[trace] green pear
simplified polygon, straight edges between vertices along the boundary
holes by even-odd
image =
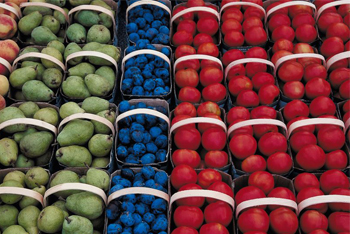
[[[19,68],[12,72],[9,78],[9,83],[10,81],[11,86],[17,89],[21,89],[26,82],[31,80],[35,80],[37,75],[37,71],[36,68],[32,67],[26,67],[22,68]]]
[[[118,61],[120,57],[120,52],[118,48],[112,45],[105,45],[95,42],[91,42],[84,46],[83,49],[85,51],[89,51],[90,47],[94,48],[93,52],[94,51],[100,52],[106,54],[110,56],[116,61]],[[88,60],[91,64],[95,65],[104,66],[112,66],[112,64],[108,61],[102,58],[92,56],[88,56]],[[88,44],[94,43],[96,43],[92,46]]]
[[[86,29],[81,25],[77,23],[74,23],[69,26],[66,32],[66,35],[70,42],[74,42],[80,44],[85,43],[86,41],[86,35],[87,37]]]
[[[82,51],[97,51],[102,46],[100,43],[94,42],[90,42],[92,43],[86,43],[88,44],[84,45],[82,49],[84,50]]]
[[[18,28],[21,33],[27,36],[31,34],[34,29],[40,25],[43,17],[42,16],[39,11],[35,11],[31,13],[26,15],[19,20],[18,24]]]
[[[103,7],[109,10],[113,10],[112,9],[107,3],[102,0],[93,0],[90,4],[90,5],[94,5]]]
[[[15,167],[18,168],[27,168],[35,166],[35,164],[34,160],[26,158],[23,154],[19,154],[19,155],[15,164]]]
[[[46,0],[48,3],[53,4],[60,7],[64,7],[66,4],[66,0]]]
[[[41,132],[37,132],[29,134],[23,137],[21,141],[20,142],[20,149],[21,151],[26,157],[31,158],[35,158],[40,156],[47,152],[54,140],[54,137],[52,133],[47,131],[39,131]]]
[[[37,220],[39,216],[40,212],[40,210],[35,206],[27,206],[19,212],[18,219],[18,224],[22,226],[29,234],[38,234],[39,232],[39,230],[37,226]]]
[[[62,90],[64,94],[70,98],[75,99],[84,99],[90,97],[91,95],[85,84],[84,79],[78,76],[69,76],[62,84]]]
[[[104,157],[109,155],[111,151],[113,144],[113,137],[112,135],[100,134],[96,134],[89,140],[88,144],[88,148],[91,154],[96,157]]]
[[[52,204],[52,206],[55,206],[61,209],[63,213],[65,218],[67,218],[69,215],[68,211],[65,206],[65,201],[63,201],[59,200]]]
[[[50,185],[49,187],[51,188],[57,185],[67,183],[79,183],[79,177],[75,172],[67,170],[63,170],[58,172],[57,173],[51,180]],[[55,196],[65,198],[72,194],[80,192],[81,191],[75,190],[64,190],[66,191],[61,191],[54,194]]]
[[[27,187],[32,189],[39,186],[43,185],[44,186],[48,183],[49,179],[49,177],[48,172],[44,169],[40,167],[34,167],[27,171],[25,178],[25,182],[27,186]]]
[[[66,23],[66,19],[64,15],[59,11],[55,10],[53,14],[54,17],[59,21],[61,25]],[[63,8],[63,9],[68,15],[68,10],[67,8]]]
[[[12,171],[10,172],[4,177],[3,182],[7,181],[12,180],[19,182],[24,188],[25,182],[24,183],[25,174],[23,172],[19,171]]]
[[[16,90],[14,96],[15,100],[20,101],[25,101],[25,98],[22,92],[23,91],[20,91]]]
[[[63,79],[63,75],[61,71],[59,69],[53,68],[49,68],[44,71],[42,79],[45,85],[52,89],[56,89],[60,87]]]
[[[18,108],[14,107],[7,107],[1,110],[0,111],[0,124],[4,122],[12,119],[21,118],[26,118],[26,117],[22,111]],[[21,124],[16,124],[7,127],[2,130],[5,132],[11,134],[18,132],[24,131],[28,128],[27,125]]]
[[[68,70],[68,75],[71,76],[78,76],[82,78],[84,78],[89,74],[94,74],[96,69],[95,68],[94,66],[89,63],[85,63],[83,62],[69,69]]]
[[[22,90],[24,96],[26,100],[30,101],[41,102],[47,102],[51,100],[55,95],[53,91],[45,85],[42,81],[36,80],[30,80],[32,81],[28,81],[23,85]]]
[[[85,77],[84,81],[90,93],[91,94],[95,96],[99,96],[101,97],[106,96],[110,93],[112,89],[107,79],[101,76],[94,74],[90,74]]]
[[[90,166],[92,161],[92,157],[89,151],[84,147],[73,145],[71,146],[63,147],[56,151],[56,158],[58,162],[66,166],[71,167],[79,167]]]
[[[30,7],[25,7],[23,11],[23,15],[28,15],[36,11],[37,11],[43,16],[48,15],[52,15],[52,9],[47,7],[41,6],[28,6]],[[43,2],[41,1],[35,0],[37,1],[32,1],[35,2]]]
[[[55,126],[59,126],[58,125],[59,118],[57,110],[51,107],[45,107],[36,112],[33,117],[35,118],[33,119],[37,119],[53,125]]]
[[[14,166],[17,160],[18,154],[18,148],[17,144],[14,140],[7,138],[2,138],[4,139],[0,139],[0,164],[1,164],[6,167],[10,166]]]
[[[109,108],[109,103],[107,100],[97,97],[89,97],[84,100],[82,104],[82,108],[88,113],[96,114],[104,110],[108,110]]]
[[[104,171],[99,169],[91,168],[90,167],[86,174],[86,183],[97,187],[105,191],[108,191],[110,178],[108,174]]]
[[[69,0],[69,3],[73,6],[85,5],[89,5],[91,0]]]
[[[77,234],[75,233],[84,234],[92,234],[93,232],[93,226],[90,220],[84,217],[76,215],[74,215],[67,217],[64,221],[62,230],[62,234]]]
[[[43,209],[40,213],[37,222],[37,226],[41,232],[48,233],[54,233],[60,231],[62,228],[63,223],[64,219],[64,215],[61,209],[55,206],[48,206]]]
[[[50,42],[58,39],[57,37],[48,27],[44,26],[38,26],[40,27],[36,27],[31,33],[31,37],[33,38],[35,44],[43,46],[45,46]],[[50,46],[49,48],[51,48]]]
[[[60,28],[60,23],[56,18],[51,15],[47,15],[43,17],[41,24],[41,26],[44,26],[50,29],[53,34],[57,34]]]
[[[64,104],[63,104],[60,109],[59,112],[61,118],[63,119],[73,114],[80,113],[85,113],[85,110],[80,107],[77,103],[73,102],[68,102]]]
[[[74,42],[72,42],[68,44],[64,52],[64,59],[66,60],[69,55],[74,53],[82,51],[81,47],[77,44]],[[69,65],[73,66],[81,63],[84,57],[82,55],[81,57],[77,57],[69,60],[68,63]]]
[[[79,181],[82,183],[86,184],[87,183],[86,179],[87,179],[86,175],[84,175],[80,177]]]
[[[18,108],[22,111],[27,118],[33,118],[34,114],[40,109],[38,105],[36,103],[32,102],[28,101],[30,102],[25,102],[21,104]]]
[[[109,29],[103,25],[94,25],[88,30],[87,35],[87,42],[97,42],[102,44],[106,44],[110,42],[111,40],[111,33]]]
[[[36,158],[35,159],[35,165],[40,166],[44,166],[48,165],[52,157],[52,151],[50,150],[49,149],[46,153]]]
[[[96,11],[84,10],[83,10],[76,13],[77,14],[76,19],[78,23],[88,28],[92,27],[94,25],[98,25],[100,21],[100,19],[99,15]]]
[[[65,49],[65,47],[63,43],[57,40],[56,40],[49,42],[47,45],[47,47],[52,47],[56,49],[62,54],[64,53]]]
[[[33,52],[40,53],[39,49],[34,47],[28,46],[29,47],[25,47],[20,53],[19,56],[20,56],[24,54]],[[34,57],[27,57],[29,58],[22,59],[22,64],[25,61],[27,61],[40,62],[40,58]],[[23,65],[22,66],[23,68]]]
[[[10,205],[14,204],[21,200],[22,198],[22,196],[21,195],[7,194],[1,194],[0,197],[3,203]],[[12,180],[8,180],[10,181],[6,181],[1,184],[0,183],[0,187],[14,187],[23,188],[22,184],[20,182]]]
[[[9,205],[0,205],[0,228],[3,232],[7,227],[17,224],[17,220],[19,211],[18,210],[15,206]]]
[[[92,162],[91,167],[96,168],[106,168],[110,162],[110,158],[108,157],[102,157],[100,158],[94,158]]]
[[[37,206],[39,205],[39,201],[35,199],[30,197],[25,196],[20,200],[19,205],[19,207],[22,209],[29,206]],[[45,191],[46,193],[46,187],[42,185],[40,187],[36,187],[32,189],[34,191],[39,193],[44,196]]]
[[[47,47],[43,49],[42,49],[41,53],[48,55],[49,55],[55,58],[61,62],[63,62],[63,57],[59,50],[56,49],[52,47]],[[44,66],[44,67],[49,68],[54,68],[61,69],[60,66],[53,62],[43,58],[42,57],[41,62]]]
[[[109,134],[111,133],[111,129],[107,126],[104,124],[94,120],[92,120],[93,125],[94,123],[95,132],[99,134]],[[111,110],[105,110],[97,113],[97,115],[105,118],[111,122],[113,125],[116,119],[116,115],[115,111]]]
[[[7,228],[6,229],[3,233],[4,234],[28,234],[22,226],[18,225],[13,225]]]
[[[113,22],[114,18],[113,20],[109,15],[104,13],[100,13],[99,15],[101,22],[102,25],[109,29],[110,28],[113,26]]]
[[[95,219],[101,216],[103,213],[105,207],[102,199],[98,195],[88,192],[80,192],[82,193],[73,194],[66,198],[66,208],[71,212],[77,215],[78,215],[82,216],[91,220]]]
[[[31,67],[35,69],[36,69],[37,74],[36,77],[37,80],[42,80],[42,74],[44,73],[45,69],[45,68],[40,62],[39,64],[40,60],[39,59],[39,62],[27,61],[22,62],[21,64],[21,68],[27,67]]]
[[[75,119],[66,124],[62,130],[58,135],[57,138],[57,142],[61,145],[59,146],[80,145],[84,145],[89,141],[93,134],[94,130],[93,124],[90,121],[78,119]]]
[[[116,76],[114,70],[110,67],[106,66],[102,66],[96,70],[95,74],[102,76],[107,79],[110,85],[110,86],[112,90],[115,84],[116,78]]]

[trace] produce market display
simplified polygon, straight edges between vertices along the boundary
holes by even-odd
[[[310,234],[350,234],[350,0],[62,0],[0,0],[0,234]]]

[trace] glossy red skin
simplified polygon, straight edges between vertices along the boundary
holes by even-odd
[[[211,84],[206,87],[202,90],[202,94],[203,98],[205,101],[209,101],[218,102],[224,100],[226,97],[226,92],[227,92],[226,88],[223,84],[219,83],[214,83],[216,84]]]
[[[177,26],[177,31],[181,31],[183,30],[188,32],[194,36],[196,33],[196,23],[192,20],[182,20]]]
[[[258,92],[258,96],[260,100],[260,104],[263,105],[270,105],[274,103],[277,99],[280,93],[280,91],[278,87],[276,85],[272,84],[265,84],[260,88]]]
[[[223,129],[217,128],[211,128],[207,130],[202,134],[202,145],[205,149],[209,151],[212,150],[223,150],[226,144],[226,135]]]
[[[314,126],[316,125],[310,125],[306,126],[300,127],[294,129],[291,133],[292,134],[296,134],[294,133],[306,131],[307,132],[314,133],[316,127]],[[288,122],[287,127],[288,128],[295,122],[302,120],[309,119],[308,117],[298,116],[300,117],[297,117]]]
[[[209,35],[205,33],[199,33],[194,37],[193,42],[193,44],[195,47],[199,47],[201,44],[206,43],[214,43],[214,39]]]
[[[322,65],[318,64],[313,64],[306,66],[304,72],[303,80],[306,82],[307,82],[313,78],[318,77],[318,78],[327,79],[327,72],[326,68]]]
[[[254,136],[257,139],[259,139],[264,135],[269,132],[278,132],[278,127],[275,125],[269,125],[266,124],[262,125],[255,125],[253,126]],[[262,116],[261,118],[268,118],[266,115],[266,117]]]
[[[312,133],[307,131],[301,131],[299,132],[295,132],[290,138],[290,145],[293,151],[297,153],[299,152],[301,148],[309,144],[317,145],[317,140],[316,136]]]
[[[241,232],[246,233],[252,231],[258,231],[267,233],[267,232],[269,228],[269,218],[267,214],[263,209],[257,208],[251,208],[247,210],[242,212],[237,221],[238,227]]]
[[[174,46],[185,45],[191,45],[193,41],[193,37],[191,33],[189,33],[186,31],[177,31],[173,36],[172,40],[174,45]]]
[[[332,169],[334,170],[329,170],[325,172],[321,175],[320,180],[321,190],[326,194],[328,194],[333,190],[337,188],[345,188],[345,189],[349,188],[349,181],[345,174],[341,171],[336,169]]]
[[[284,95],[288,98],[293,99],[291,100],[297,99],[301,99],[304,97],[305,91],[304,85],[302,82],[298,81],[290,81],[283,85],[282,91]]]
[[[300,13],[293,18],[292,23],[292,27],[295,29],[299,27],[300,25],[304,24],[308,24],[314,26],[315,24],[315,19],[310,14],[306,13]]]
[[[219,116],[221,116],[221,112],[220,108],[217,104],[213,102],[207,101],[202,103],[198,106],[197,111],[198,117],[202,117],[207,113],[211,113],[215,114]]]
[[[257,72],[252,78],[253,87],[255,91],[259,91],[259,90],[263,85],[268,84],[275,84],[275,80],[274,77],[270,74],[266,72]]]
[[[301,215],[300,220],[300,226],[301,230],[305,233],[309,233],[314,230],[318,229],[327,230],[328,224],[327,217],[323,214],[317,211],[313,210],[307,210]]]
[[[277,113],[275,109],[271,107],[265,106],[261,106],[257,107],[252,110],[251,111],[251,117],[252,119],[261,118],[267,118],[276,119],[277,115]]]
[[[196,151],[192,150],[184,149],[176,149],[172,155],[172,160],[175,166],[182,165],[180,164],[185,164],[190,166],[193,168],[198,168],[201,160],[199,155]]]
[[[300,149],[300,150],[296,156],[296,161],[299,165],[302,168],[307,171],[312,171],[320,169],[324,166],[326,158],[324,151],[319,146],[315,145],[307,145]]]
[[[348,68],[339,68],[332,71],[329,76],[329,81],[332,86],[333,89],[339,89],[342,83],[349,79],[350,77],[349,72],[350,74],[350,69]]]
[[[292,27],[288,26],[285,26],[283,25],[278,27],[272,32],[272,36],[271,36],[273,41],[276,41],[280,39],[286,39],[290,41],[293,41],[295,37],[295,33]]]
[[[287,150],[287,141],[285,137],[285,136],[280,133],[272,132],[268,133],[267,133],[261,137],[258,143],[258,146],[259,150],[263,155],[268,156],[269,156],[277,152],[286,152]]]
[[[294,61],[287,61],[281,65],[278,71],[278,78],[284,82],[295,81],[301,81],[302,78],[304,74],[304,70],[303,66],[299,63]]]
[[[336,23],[342,23],[343,21],[342,17],[338,14],[337,13],[333,13],[329,12],[331,13],[325,13],[321,14],[321,15],[318,20],[318,27],[320,32],[324,34],[326,33],[327,29],[331,24]]]
[[[275,63],[281,58],[288,55],[292,55],[293,54],[289,51],[285,50],[280,50],[276,52],[275,52],[271,59],[271,61],[273,64],[277,64]],[[294,61],[296,61],[295,58]],[[291,61],[293,61],[292,59]]]
[[[326,160],[325,167],[328,169],[338,169],[342,170],[345,169],[348,164],[348,157],[343,150],[336,150],[326,154]]]
[[[233,214],[232,209],[227,203],[218,201],[220,202],[218,202],[212,203],[207,206],[206,207],[204,211],[204,218],[206,223],[219,223],[224,226],[227,227],[231,222],[233,218]]]
[[[334,23],[336,24],[331,24],[327,29],[326,36],[327,38],[334,37],[338,37],[342,39],[345,44],[349,39],[349,36],[350,32],[349,28],[346,24],[342,23]]]
[[[314,42],[317,38],[317,34],[318,36],[316,29],[313,25],[308,24],[305,24],[301,25],[296,29],[295,34],[297,41],[306,43],[310,43]]]
[[[231,187],[224,182],[220,181],[216,181],[218,182],[215,182],[208,187],[208,190],[211,190],[223,193],[233,198],[234,198],[234,195]],[[217,199],[207,198],[206,197],[206,201],[209,203],[217,202],[218,201]]]
[[[221,69],[214,67],[206,67],[201,70],[200,75],[199,74],[201,84],[205,87],[211,84],[220,83],[223,79],[223,72]]]
[[[184,226],[190,227],[195,229],[199,229],[199,228],[202,224],[204,220],[204,216],[202,211],[198,207],[186,206],[180,206],[176,208],[176,209],[173,216],[173,219],[177,227]]]
[[[199,70],[201,67],[200,63],[198,59],[192,59],[190,60],[185,61],[178,63],[178,64],[175,69],[176,71],[179,70],[189,68],[191,68],[197,71],[199,71]]]
[[[236,47],[243,46],[244,42],[244,37],[242,33],[238,31],[228,31],[224,37],[224,41],[227,46],[232,47]]]
[[[226,10],[225,11],[222,16],[221,21],[222,19],[222,22],[226,21],[227,19],[231,19],[231,18],[235,19],[239,22],[242,23],[243,21],[243,15],[241,11],[239,9],[235,8],[230,8]]]
[[[200,102],[201,96],[201,94],[199,90],[193,87],[186,86],[186,87],[181,88],[179,92],[178,99],[181,101],[193,103],[197,103]]]
[[[193,20],[194,18],[194,14],[192,11],[191,13],[187,13],[183,15],[177,19],[176,18],[175,23],[179,23],[181,21],[185,19],[188,19]],[[173,16],[180,12],[181,11],[187,9],[187,7],[183,6],[178,6],[173,12]]]
[[[230,94],[234,96],[238,96],[239,93],[243,90],[251,90],[253,89],[253,85],[251,80],[248,77],[244,76],[236,76],[230,80],[228,86]]]
[[[181,102],[174,110],[174,115],[176,116],[183,115],[187,115],[191,117],[195,117],[197,116],[197,112],[195,106],[192,104],[188,102]]]
[[[253,47],[249,49],[245,54],[245,58],[256,58],[267,59],[267,54],[266,50],[262,49],[264,48],[258,47]]]
[[[242,25],[235,19],[229,19],[227,20],[222,23],[221,30],[224,35],[230,31],[237,31],[242,32]]]
[[[342,39],[338,37],[331,37],[325,40],[324,41],[320,48],[320,53],[327,58],[339,53],[343,52],[345,47],[344,46]]]
[[[178,87],[182,88],[187,86],[192,87],[197,87],[199,83],[199,77],[197,71],[193,69],[190,68],[186,69],[178,70],[175,75],[175,83],[176,83]]]
[[[240,92],[236,99],[237,105],[247,107],[257,107],[259,104],[259,97],[256,92],[255,92],[251,90],[244,90]]]
[[[243,161],[241,165],[242,170],[247,173],[252,173],[258,171],[262,171],[266,170],[266,162],[264,158],[262,156],[258,155],[252,155],[243,160]]]
[[[316,98],[311,102],[309,106],[310,110],[310,113],[312,117],[318,117],[322,115],[330,115],[334,116],[336,111],[336,107],[334,103],[329,97],[325,97],[321,96]]]
[[[251,126],[243,126],[245,127],[241,127],[231,132],[230,135],[231,139],[234,135],[244,134],[248,134],[253,136],[253,127]],[[236,119],[236,120],[232,122],[233,123],[229,125],[229,128],[235,124],[240,123],[238,122],[246,121],[243,119]]]
[[[346,80],[348,81],[343,82],[339,89],[339,95],[340,93],[341,98],[345,100],[350,99],[350,80]]]
[[[238,119],[241,119],[246,120],[250,119],[250,114],[248,109],[244,107],[237,106],[232,108],[231,108],[227,114],[227,122],[230,124],[234,121]]]
[[[328,127],[324,127],[319,130],[317,135],[318,145],[327,152],[331,152],[332,151],[341,149],[345,143],[345,136],[343,131],[337,126],[326,126]]]
[[[236,65],[230,68],[229,72],[228,70],[228,76],[227,74],[226,80],[229,81],[235,77],[236,76],[240,75],[244,75],[246,74],[246,70],[243,64],[240,64]]]
[[[306,199],[316,196],[320,196],[325,194],[318,188],[313,187],[309,187],[301,190],[299,192],[297,196],[297,202],[298,204]],[[305,209],[312,210],[316,210],[322,213],[324,213],[327,211],[328,205],[326,203],[320,204],[310,206]]]
[[[284,119],[288,122],[295,118],[300,116],[307,117],[308,117],[309,113],[309,109],[307,105],[301,101],[299,100],[294,100],[286,104],[285,108],[284,106],[283,115]]]
[[[250,78],[251,78],[256,74],[260,72],[266,72],[267,70],[267,66],[266,64],[258,63],[248,63],[245,65],[246,71],[246,75]]]
[[[208,12],[200,11],[198,12],[197,13],[198,19],[205,18],[212,18],[217,20],[217,17],[213,14]],[[205,7],[210,8],[216,11],[217,11],[217,7],[212,5],[207,5],[203,7]]]
[[[258,171],[253,173],[249,176],[248,183],[249,186],[254,186],[260,188],[265,194],[266,196],[274,187],[274,180],[273,176],[269,173],[265,171]]]
[[[190,206],[201,207],[204,205],[205,199],[204,197],[188,197],[190,198],[185,198],[177,200],[176,202],[177,206]],[[202,190],[202,187],[197,184],[193,183],[192,184],[188,184],[183,186],[179,189],[179,191],[194,190],[192,189],[198,190]]]
[[[308,234],[330,234],[326,231],[321,229],[317,229],[313,231]]]
[[[289,154],[282,152],[278,152],[269,156],[267,160],[267,167],[268,171],[272,173],[277,174],[283,175],[288,173],[292,168],[293,164],[293,162]]]
[[[224,151],[209,151],[205,156],[205,163],[207,167],[214,168],[221,168],[227,165],[228,163],[228,156],[226,152]]]
[[[176,48],[175,53],[175,59],[178,59],[179,58],[187,55],[191,55],[196,54],[196,49],[189,45],[180,45],[180,46]]]
[[[249,7],[245,10],[244,15],[244,19],[246,19],[250,17],[257,17],[261,19],[259,20],[264,20],[264,14],[261,10],[256,8],[257,7]]]
[[[283,50],[291,52],[293,51],[294,46],[292,42],[286,39],[280,39],[278,40],[277,40],[274,44],[272,48],[272,52],[275,53],[278,51]]]
[[[298,218],[294,212],[287,208],[283,207],[281,207],[271,212],[269,216],[270,220],[270,224],[271,228],[275,233],[279,233],[292,234],[296,233],[298,229]]]
[[[291,200],[296,201],[296,197],[295,196],[291,190],[285,187],[275,187],[267,196],[267,197],[282,198]],[[270,205],[267,207],[271,210],[275,210],[282,206],[274,205]],[[287,209],[292,209],[290,208],[289,208]]]
[[[242,51],[241,51],[237,49],[232,49],[223,54],[222,58],[222,62],[224,66],[226,66],[230,63],[234,61],[239,59],[243,59],[245,56]]]
[[[251,17],[250,17],[244,20],[243,25],[242,23],[243,31],[244,32],[245,32],[249,29],[253,27],[262,27],[263,29],[263,24],[259,17],[253,16]]]
[[[333,212],[328,218],[329,225],[329,229],[331,232],[331,233],[350,232],[350,227],[348,222],[350,218],[350,213],[348,212]]]
[[[210,55],[208,56],[218,57],[219,55],[219,50],[217,46],[213,43],[209,42],[201,44],[198,48],[197,51],[198,54]]]
[[[218,171],[209,168],[202,171],[198,174],[198,184],[204,189],[210,188],[209,187],[209,186],[216,182],[221,181],[222,181],[222,177],[220,173]]]
[[[247,44],[247,45],[254,46],[263,45],[267,40],[267,36],[266,32],[263,27],[257,26],[256,26],[248,29],[245,33],[244,37]]]
[[[256,151],[257,147],[257,143],[254,137],[248,134],[243,134],[239,135],[233,136],[231,140],[230,139],[229,147],[233,156],[241,160],[245,159],[246,158],[251,155],[254,155]]]
[[[202,18],[198,20],[197,25],[197,30],[201,33],[206,33],[210,35],[211,36],[215,35],[219,28],[219,23],[218,25],[217,19],[211,18]]]
[[[201,6],[205,6],[205,2],[202,0],[189,0],[186,5],[186,6],[190,8],[191,7]]]
[[[199,148],[201,140],[201,135],[197,129],[178,129],[174,136],[174,141],[176,146],[181,149],[187,149],[196,150]]]
[[[174,231],[173,230],[171,234],[198,234],[198,231],[195,229],[189,227],[183,226],[181,227],[176,228]]]
[[[313,14],[313,11],[311,7],[307,6],[293,5],[288,8],[289,12],[288,12],[290,17],[293,19],[295,16],[301,13],[307,13],[311,15]]]
[[[229,234],[228,230],[222,225],[217,223],[209,223],[204,225],[203,225],[200,230],[200,234],[209,234],[213,233],[220,234]]]
[[[316,97],[323,96],[327,97],[329,96],[331,92],[331,88],[329,83],[325,80],[324,79],[315,77],[306,83],[305,88],[305,94],[308,99],[315,99]]]
[[[350,210],[350,205],[345,203],[329,203],[329,206],[332,211],[340,211],[349,212]],[[341,195],[350,196],[350,189],[342,188],[338,188],[333,190],[332,189],[331,195]]]
[[[172,120],[171,125],[173,125],[178,122],[182,120],[191,118],[191,116],[185,115],[177,115],[179,116],[175,116]],[[180,127],[174,130],[173,133],[176,133],[179,129],[183,129],[196,128],[196,125],[194,124],[187,124],[185,125]]]
[[[197,174],[193,168],[187,165],[183,165],[180,165],[174,168],[170,177],[170,179],[171,183],[176,190],[180,189],[184,185],[197,182]]]
[[[265,193],[259,188],[252,186],[247,186],[242,188],[236,193],[235,197],[235,201],[237,205],[245,201],[248,201],[253,199],[262,198],[266,197]],[[259,207],[264,209],[266,208],[265,204],[264,206],[259,206]]]
[[[274,14],[270,19],[268,23],[268,27],[270,31],[271,32],[272,32],[278,27],[283,25],[287,26],[291,26],[291,21],[289,17],[287,15],[279,13],[280,14]]]

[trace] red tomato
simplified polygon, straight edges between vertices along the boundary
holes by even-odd
[[[190,227],[195,229],[199,229],[203,222],[204,218],[203,212],[197,207],[184,206],[181,206],[177,207],[174,213],[174,217],[173,217],[175,224],[177,227],[184,226]]]

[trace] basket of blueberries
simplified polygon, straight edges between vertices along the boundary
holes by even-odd
[[[146,233],[163,234],[167,234],[168,218],[168,205],[170,198],[168,192],[170,191],[168,176],[165,172],[149,166],[145,166],[141,168],[124,168],[113,173],[111,177],[111,188],[109,192],[108,203],[106,211],[106,225],[107,234],[122,233],[130,233],[141,234]]]
[[[141,99],[139,100],[122,101],[118,107],[119,116],[117,117],[115,126],[118,133],[118,136],[115,143],[116,149],[116,159],[118,168],[127,167],[140,167],[140,165],[149,165],[158,168],[166,169],[170,149],[168,135],[169,137],[169,107],[166,101],[158,99]]]

